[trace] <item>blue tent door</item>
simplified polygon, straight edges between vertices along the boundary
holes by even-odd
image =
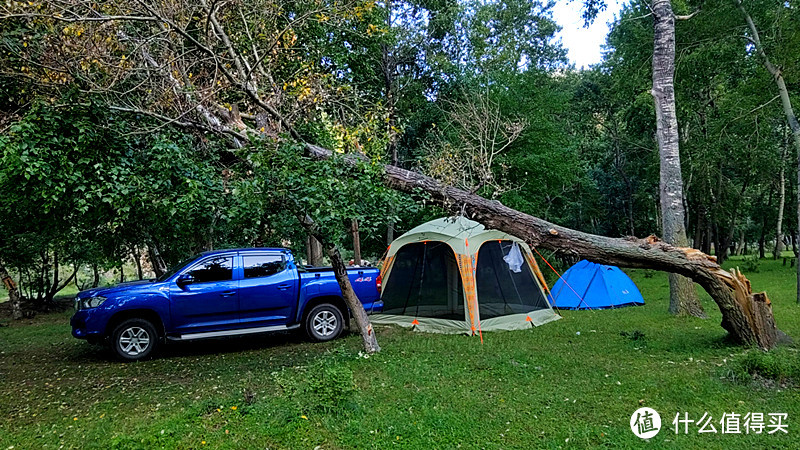
[[[611,305],[610,307],[613,308],[620,306],[624,303],[623,299],[624,295],[618,289],[617,283],[615,283],[617,277],[613,269],[620,270],[615,267],[605,266],[601,266],[600,270],[603,272],[604,276],[603,276],[609,296]]]

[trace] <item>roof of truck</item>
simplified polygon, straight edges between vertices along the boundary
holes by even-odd
[[[214,250],[203,252],[199,255],[205,256],[209,255],[225,253],[234,252],[242,252],[265,251],[280,252],[284,253],[288,253],[291,251],[289,249],[276,247],[272,248],[260,247],[252,247],[250,248],[235,248]]]

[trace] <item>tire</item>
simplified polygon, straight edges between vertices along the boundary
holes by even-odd
[[[114,330],[111,341],[111,346],[117,356],[125,361],[139,361],[148,358],[155,350],[158,345],[159,339],[155,326],[150,322],[144,319],[128,319],[117,326]]]
[[[342,333],[344,326],[343,316],[339,308],[331,304],[320,304],[311,309],[306,317],[305,324],[305,329],[307,334],[312,340],[320,342],[329,341],[335,339]]]

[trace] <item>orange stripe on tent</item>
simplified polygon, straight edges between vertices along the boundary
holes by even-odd
[[[476,320],[478,325],[478,331],[482,341],[482,332],[480,326],[480,321],[476,319],[477,315],[476,307],[477,305],[477,298],[476,291],[473,268],[472,267],[471,257],[468,255],[458,254],[457,258],[459,265],[460,273],[466,296],[467,302],[467,307],[470,318],[470,327],[474,334]]]
[[[393,256],[388,256],[384,261],[380,274],[382,280],[386,279],[385,275],[389,270],[393,262],[395,257]]]
[[[535,259],[532,254],[526,252],[525,256],[534,274],[537,278],[544,288],[549,290],[545,279]]]

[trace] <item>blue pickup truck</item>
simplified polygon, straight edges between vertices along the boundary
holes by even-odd
[[[281,248],[249,248],[205,252],[182,262],[157,279],[120,284],[115,286],[81,291],[75,299],[75,313],[71,319],[72,333],[74,337],[97,343],[108,340],[118,356],[125,360],[141,360],[152,354],[161,343],[167,340],[187,340],[296,329],[302,327],[311,339],[321,341],[333,340],[343,331],[350,314],[331,268],[305,267],[296,263],[290,250]],[[379,271],[374,268],[348,268],[351,284],[367,312],[381,310]]]

